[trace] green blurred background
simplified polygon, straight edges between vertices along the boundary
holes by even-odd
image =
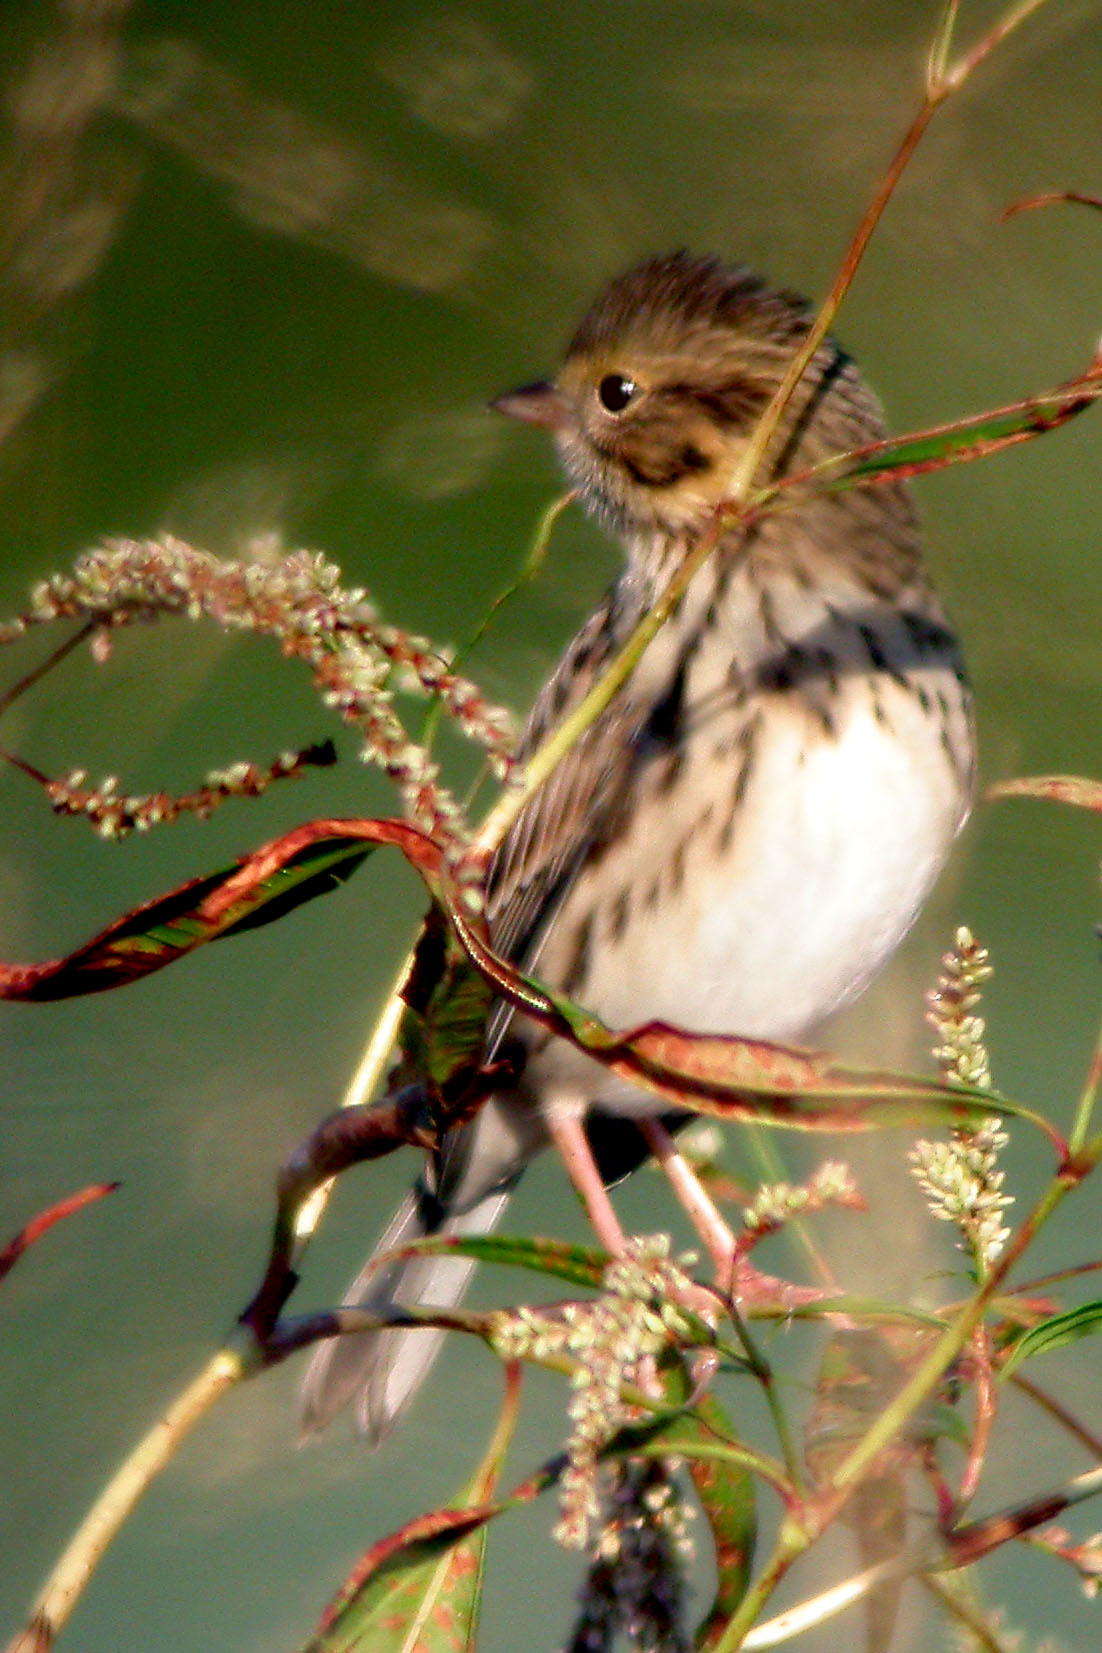
[[[820,295],[915,99],[935,0],[780,6],[772,0],[481,0],[452,4],[271,0],[126,6],[5,0],[0,12],[4,107],[0,254],[0,614],[22,609],[28,585],[104,535],[172,530],[225,554],[303,544],[323,549],[395,619],[446,643],[466,637],[517,562],[557,478],[546,447],[483,411],[488,395],[546,370],[599,283],[642,254],[683,245],[744,260],[784,283]],[[276,1163],[337,1100],[419,908],[413,879],[381,857],[339,895],[116,997],[1,1012],[0,1235],[85,1181],[121,1177],[123,1191],[54,1232],[18,1266],[0,1304],[0,1634],[18,1618],[105,1475],[212,1348],[250,1292],[263,1256]],[[1102,31],[1096,3],[1053,0],[939,118],[878,235],[838,329],[904,429],[989,406],[1067,377],[1088,360],[1099,327],[1099,218],[1065,206],[998,224],[1006,203],[1044,188],[1102,191]],[[500,1394],[496,1369],[479,1351],[456,1348],[401,1435],[372,1457],[339,1426],[310,1450],[295,1451],[292,1369],[247,1387],[207,1421],[116,1544],[73,1621],[70,1643],[88,1653],[294,1647],[353,1558],[374,1536],[449,1495],[476,1456]],[[294,669],[266,645],[180,625],[124,636],[105,670],[74,658],[7,714],[1,742],[50,772],[120,773],[127,788],[194,785],[207,767],[336,733],[341,768],[120,849],[52,816],[23,776],[0,771],[0,948],[8,959],[40,958],[75,944],[120,911],[310,815],[384,811],[390,800]],[[1102,768],[1097,414],[1049,439],[920,485],[935,573],[963,633],[977,688],[986,775]],[[830,1037],[846,1053],[904,1064],[925,1059],[920,996],[957,921],[971,923],[999,967],[987,1001],[996,1077],[1003,1090],[1068,1122],[1098,1020],[1097,820],[1033,803],[982,809],[925,916],[890,971]],[[546,573],[482,648],[475,672],[490,692],[521,710],[616,565],[616,552],[578,517],[561,526]],[[914,1291],[944,1261],[891,1137],[856,1155],[874,1213],[827,1226],[846,1276],[866,1289]],[[490,1653],[559,1645],[579,1569],[544,1542],[551,1511],[537,1509],[493,1535],[483,1648]],[[1097,1613],[1055,1564],[1021,1550],[988,1566],[985,1585],[1031,1641],[1048,1631],[1071,1650],[1097,1646]],[[401,1158],[350,1175],[309,1261],[301,1305],[331,1303],[411,1172]],[[990,1510],[1085,1467],[1081,1451],[1011,1402],[977,1509]],[[515,1206],[517,1229],[583,1233],[556,1166],[534,1170]],[[1100,1202],[1091,1190],[1038,1249],[1037,1269],[1097,1255]],[[1046,1381],[1097,1424],[1102,1385],[1091,1345],[1047,1358]],[[557,1442],[562,1390],[534,1380],[514,1461],[526,1470]],[[1013,1190],[1026,1201],[1050,1168],[1036,1137],[1020,1133],[1009,1156]],[[658,1185],[646,1174],[622,1192],[626,1225],[654,1228]],[[941,1645],[912,1603],[900,1645]],[[41,636],[7,655],[5,681],[41,657]],[[849,1620],[807,1646],[857,1646],[861,1626]],[[800,1372],[811,1351],[794,1340],[773,1352]],[[999,8],[964,4],[969,37]],[[517,1283],[483,1278],[478,1299],[495,1302]],[[795,1597],[831,1576],[810,1566],[792,1582]]]

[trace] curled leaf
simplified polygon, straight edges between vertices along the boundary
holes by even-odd
[[[140,907],[62,960],[0,968],[0,997],[41,1001],[104,990],[148,975],[207,942],[269,921],[347,877],[374,845],[397,847],[420,874],[467,958],[494,993],[619,1076],[662,1097],[676,1108],[804,1130],[853,1131],[888,1125],[953,1124],[991,1113],[993,1093],[928,1078],[840,1064],[827,1054],[733,1035],[693,1033],[658,1021],[617,1032],[564,996],[552,993],[493,952],[476,886],[453,878],[438,844],[407,822],[390,819],[319,819],[292,830],[235,864]],[[444,939],[444,968],[411,983],[415,1013],[423,1022],[412,1041],[426,1034],[425,1010],[431,1010],[432,1054],[445,1083],[471,1078],[479,1026],[488,1004]],[[1044,1123],[1000,1098],[999,1111]]]
[[[980,414],[940,424],[921,431],[888,438],[835,455],[806,470],[789,475],[777,485],[776,494],[782,498],[787,490],[817,482],[833,492],[881,481],[902,480],[982,458],[1060,427],[1102,397],[1102,355],[1096,355],[1087,368],[1063,384]]]
[[[22,1227],[0,1251],[0,1280],[3,1280],[26,1250],[54,1225],[119,1188],[119,1182],[89,1185],[40,1212]]]

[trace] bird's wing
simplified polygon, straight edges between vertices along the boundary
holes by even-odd
[[[547,932],[576,868],[615,826],[618,811],[623,808],[631,769],[641,760],[647,708],[628,682],[562,759],[544,785],[529,800],[502,845],[491,869],[488,915],[494,949],[504,957],[524,962]],[[518,756],[524,760],[574,711],[615,655],[634,622],[622,597],[613,592],[578,631],[534,704],[518,746]],[[447,1132],[430,1162],[428,1186],[443,1205],[462,1208],[512,1180],[532,1149],[523,1150],[521,1125],[504,1103],[499,1115],[508,1126],[503,1144],[482,1118]],[[492,1015],[487,1034],[487,1051],[493,1053],[505,1035],[516,1011],[502,1001]]]
[[[556,895],[577,866],[610,829],[629,774],[639,758],[639,737],[645,714],[629,683],[581,736],[523,810],[497,854],[490,876],[488,915],[495,949],[512,960],[527,954],[537,934],[553,919]],[[575,636],[532,708],[517,753],[523,762],[577,708],[617,652],[623,633],[622,625],[613,630],[611,594]]]

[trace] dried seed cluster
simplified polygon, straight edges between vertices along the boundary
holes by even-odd
[[[844,1162],[827,1160],[823,1163],[804,1184],[780,1183],[762,1186],[743,1213],[743,1227],[757,1239],[774,1231],[792,1218],[811,1214],[831,1205],[862,1207],[863,1201],[851,1170]]]
[[[363,758],[379,765],[398,786],[408,819],[453,848],[467,837],[463,816],[424,746],[411,738],[394,708],[395,692],[412,691],[437,697],[460,732],[485,749],[498,776],[510,777],[511,722],[504,710],[487,702],[474,684],[452,671],[446,660],[425,640],[379,620],[363,589],[341,587],[339,570],[319,553],[298,550],[270,563],[221,559],[168,536],[154,540],[114,539],[80,557],[70,574],[53,576],[34,587],[30,610],[0,629],[0,643],[13,641],[33,626],[65,618],[93,619],[106,629],[167,615],[212,620],[226,630],[249,630],[275,638],[285,655],[306,662],[324,702],[363,734]],[[104,818],[112,815],[111,788],[101,788]],[[58,785],[58,797],[75,788],[71,779]],[[152,824],[156,809],[145,811],[145,824]]]
[[[1014,1199],[1004,1192],[1005,1173],[998,1168],[998,1156],[1008,1140],[1000,1118],[994,1114],[976,1126],[958,1126],[946,1142],[917,1141],[910,1154],[912,1171],[927,1197],[930,1212],[939,1220],[954,1223],[961,1231],[963,1248],[971,1253],[978,1278],[988,1275],[1001,1253],[1010,1232],[1002,1217]],[[933,1053],[947,1081],[989,1090],[991,1079],[982,1019],[976,1013],[982,984],[992,973],[987,952],[964,926],[957,930],[952,948],[944,955],[938,985],[927,996],[927,1015],[939,1039]]]
[[[326,745],[282,753],[266,769],[245,761],[208,773],[199,789],[191,793],[174,794],[163,791],[138,795],[120,793],[118,777],[108,776],[97,785],[89,786],[87,772],[75,769],[63,778],[44,781],[44,788],[55,813],[85,816],[102,838],[119,839],[173,820],[188,812],[206,820],[229,797],[259,796],[278,780],[301,777],[307,767],[325,766],[336,760],[332,745]]]
[[[611,1261],[604,1272],[601,1295],[592,1301],[566,1304],[552,1314],[524,1307],[495,1315],[493,1344],[503,1358],[549,1359],[566,1355],[576,1362],[571,1376],[570,1431],[566,1466],[560,1484],[561,1514],[554,1536],[567,1548],[588,1549],[601,1513],[600,1453],[631,1413],[621,1396],[625,1385],[647,1383],[653,1358],[687,1329],[678,1305],[694,1288],[682,1265],[689,1259],[671,1260],[668,1235],[629,1239],[624,1255]]]

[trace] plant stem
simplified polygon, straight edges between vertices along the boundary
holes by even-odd
[[[626,681],[648,645],[673,613],[690,583],[714,548],[729,519],[726,515],[716,515],[686,556],[653,606],[647,611],[613,661],[573,713],[560,724],[526,764],[522,786],[506,792],[488,813],[469,851],[470,857],[488,859],[507,834],[527,802],[601,713]]]
[[[30,1653],[30,1649],[48,1648],[63,1627],[105,1551],[153,1479],[170,1462],[180,1443],[223,1393],[237,1383],[245,1371],[240,1360],[226,1350],[220,1350],[177,1397],[121,1464],[83,1519],[34,1602],[29,1623],[11,1642],[6,1653]]]
[[[811,1628],[815,1628],[863,1599],[880,1584],[906,1570],[897,1561],[884,1561],[816,1595],[787,1609],[773,1618],[756,1625],[744,1637],[741,1644],[742,1653],[759,1653],[793,1639]]]
[[[989,1621],[991,1615],[986,1613],[972,1600],[966,1599],[960,1580],[928,1574],[922,1581],[926,1589],[940,1604],[944,1610],[959,1620],[974,1640],[979,1653],[1011,1653],[1014,1642],[999,1640]]]
[[[510,582],[496,594],[474,631],[450,661],[450,668],[454,673],[460,670],[483,638],[502,609],[536,578],[543,566],[554,528],[564,512],[578,497],[578,490],[570,490],[554,500],[542,512],[533,537],[520,568]],[[444,706],[438,697],[429,709],[424,722],[421,741],[426,750],[431,750]]]
[[[86,621],[41,662],[0,695],[0,714],[54,668],[98,629],[96,621]]]
[[[1093,1456],[1102,1463],[1102,1436],[1092,1432],[1059,1401],[1019,1371],[1015,1371],[1009,1381],[1033,1401],[1038,1407],[1059,1424]]]
[[[412,950],[404,958],[385,1001],[383,1009],[373,1028],[358,1065],[341,1098],[340,1107],[345,1109],[368,1101],[377,1087],[396,1040],[404,1007],[400,991],[408,973],[412,958]],[[294,1225],[296,1263],[316,1231],[326,1208],[332,1187],[331,1179],[313,1190],[296,1213]]]
[[[973,1429],[969,1444],[965,1468],[957,1490],[956,1507],[959,1513],[971,1502],[977,1490],[985,1462],[998,1404],[998,1391],[991,1360],[991,1352],[986,1327],[977,1325],[970,1340],[975,1374],[975,1409]]]
[[[904,1427],[908,1420],[932,1393],[947,1368],[965,1347],[1014,1264],[1036,1237],[1044,1223],[1079,1179],[1076,1175],[1059,1172],[1042,1194],[1034,1209],[1012,1237],[987,1279],[944,1332],[907,1382],[833,1474],[831,1493],[848,1495],[877,1456]]]
[[[734,500],[748,500],[758,471],[790,400],[833,322],[853,280],[871,237],[913,153],[946,93],[937,93],[929,92],[899,145],[847,250],[837,275],[802,344],[794,356],[782,381],[753,432],[731,481],[729,492]]]
[[[9,1653],[47,1649],[67,1619],[107,1547],[153,1479],[171,1459],[181,1441],[221,1395],[246,1373],[241,1355],[226,1348],[214,1356],[128,1456],[89,1511],[37,1598],[29,1626],[10,1644]],[[969,53],[945,68],[959,0],[948,0],[931,48],[926,97],[896,151],[850,245],[834,284],[748,444],[730,490],[745,526],[755,503],[751,493],[754,479],[792,395],[834,319],[881,216],[934,113],[1001,41],[1046,1],[1019,0]],[[1082,1172],[1070,1171],[1055,1180],[979,1293],[939,1339],[933,1351],[838,1470],[831,1500],[812,1519],[785,1518],[772,1556],[713,1652],[734,1653],[780,1579],[842,1504],[865,1469],[935,1387],[945,1369],[971,1335],[1012,1263]],[[488,860],[530,798],[625,683],[645,649],[672,613],[736,513],[717,515],[594,688],[527,764],[523,787],[507,792],[485,817],[470,853]],[[373,1089],[391,1048],[402,1010],[394,991],[343,1100],[358,1101]],[[777,1487],[787,1485],[782,1470],[746,1450],[716,1447],[716,1454],[756,1470]],[[1083,1148],[1102,1065],[1100,1054],[1079,1110],[1072,1144]],[[0,711],[95,627],[89,624],[0,701]],[[317,1226],[325,1196],[299,1211],[295,1237],[303,1247]]]
[[[1016,29],[1046,4],[1048,0],[1019,0],[1018,4],[1011,6],[1003,16],[972,49],[964,54],[946,73],[943,82],[945,96],[958,90],[981,63]]]
[[[1076,1171],[1060,1171],[1012,1238],[986,1281],[943,1333],[903,1387],[833,1473],[829,1488],[802,1512],[791,1511],[782,1522],[774,1550],[758,1578],[754,1582],[711,1653],[735,1653],[764,1606],[794,1562],[805,1553],[840,1512],[866,1471],[935,1389],[946,1369],[965,1347],[1013,1265],[1032,1242],[1041,1226],[1080,1179]]]
[[[869,242],[913,154],[935,113],[1000,43],[1047,0],[1020,0],[980,41],[953,64],[946,66],[960,0],[947,0],[929,52],[925,96],[903,136],[846,251],[833,284],[782,381],[753,432],[732,479],[729,492],[735,501],[749,500],[756,476],[789,402],[835,318],[861,262]]]
[[[757,1379],[763,1389],[778,1441],[783,1461],[795,1491],[802,1497],[805,1491],[802,1463],[794,1441],[790,1425],[778,1394],[772,1367],[757,1345],[742,1314],[732,1305],[730,1313],[751,1374]]]
[[[1083,1089],[1080,1096],[1069,1140],[1069,1156],[1076,1156],[1086,1147],[1094,1107],[1102,1084],[1102,1027],[1100,1027]]]

